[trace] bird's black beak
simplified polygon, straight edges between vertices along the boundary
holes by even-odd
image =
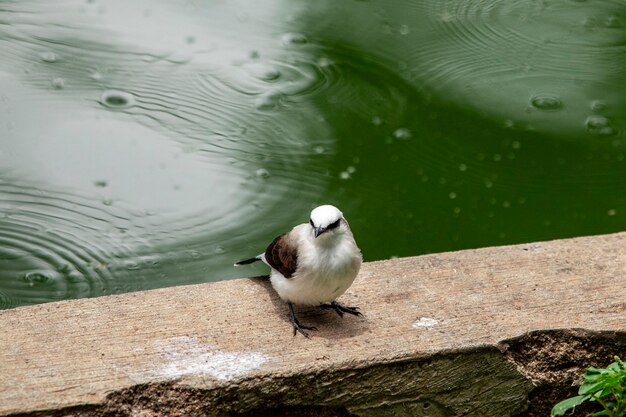
[[[315,236],[316,238],[320,235],[326,231],[326,228],[325,228],[321,226],[320,227],[316,227],[314,230]]]

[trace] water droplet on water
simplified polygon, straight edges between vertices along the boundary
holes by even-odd
[[[100,103],[105,106],[109,108],[118,109],[125,109],[131,107],[135,104],[135,99],[133,95],[127,92],[116,90],[107,90],[102,94]]]
[[[53,63],[57,61],[58,59],[58,57],[56,53],[52,52],[44,52],[40,54],[40,56],[41,60],[48,63]]]
[[[317,64],[320,68],[325,68],[329,67],[335,63],[330,59],[326,57],[322,57],[318,59]]]
[[[586,126],[590,129],[598,129],[608,127],[610,126],[610,121],[607,117],[598,115],[591,115],[593,116],[589,116],[586,120]]]
[[[343,170],[340,174],[340,178],[344,180],[350,179],[352,176],[352,174],[356,172],[356,168],[353,166],[348,166],[344,172]]]
[[[85,277],[80,272],[76,271],[70,271],[66,276],[67,281],[73,284],[77,284],[82,283],[85,279]]]
[[[448,196],[451,199],[455,199],[457,196],[458,195],[454,192],[450,192]]]
[[[133,260],[128,260],[124,262],[124,267],[128,270],[138,270],[140,267],[139,263],[137,261]]]
[[[585,123],[587,128],[587,132],[593,136],[600,137],[607,137],[612,136],[616,134],[616,130],[610,125],[610,120],[603,116],[597,115],[593,115],[588,117]]]
[[[190,258],[193,259],[197,259],[201,258],[202,254],[199,251],[195,250],[189,250],[187,253]]]
[[[410,130],[405,128],[399,128],[393,132],[393,136],[398,139],[402,139],[404,140],[409,139],[413,136]]]
[[[56,77],[51,81],[53,88],[54,88],[59,90],[64,88],[65,87],[65,83],[64,79],[60,77]]]
[[[282,41],[284,45],[293,44],[304,44],[308,42],[308,41],[307,37],[303,34],[293,32],[295,33],[287,33],[282,36]]]
[[[467,170],[467,165],[465,164],[460,164],[458,168],[458,169],[460,169],[458,170],[463,172]]]
[[[382,123],[382,119],[380,117],[376,116],[372,118],[372,124],[374,124],[376,126],[380,126]]]
[[[221,254],[225,252],[225,248],[223,246],[219,245],[215,247],[214,252],[217,254]]]
[[[599,112],[605,110],[607,106],[606,105],[603,101],[597,100],[595,100],[591,102],[590,109],[595,112]]]
[[[562,102],[558,96],[547,93],[540,93],[531,97],[531,105],[536,108],[541,110],[548,111],[559,110],[562,106]]]
[[[94,71],[88,76],[92,79],[96,81],[100,81],[102,79],[103,75],[98,71]]]
[[[44,284],[50,280],[49,276],[42,272],[28,272],[22,276],[23,281],[27,283],[28,285],[32,287],[36,285],[39,285]]]
[[[157,267],[160,265],[161,261],[160,257],[157,255],[145,255],[140,258],[143,265],[147,266],[148,267]]]
[[[318,146],[314,147],[314,152],[317,154],[323,154],[325,152],[325,148],[322,146]]]
[[[256,109],[261,110],[273,110],[279,106],[284,96],[282,92],[278,90],[270,90],[258,96],[255,100],[254,104]]]
[[[410,33],[410,29],[408,25],[401,25],[399,29],[399,33],[402,35],[408,35]]]
[[[268,64],[258,63],[254,63],[246,66],[246,68],[250,73],[254,77],[261,80],[266,81],[272,81],[276,80],[280,77],[281,73],[277,68],[273,66]]]
[[[615,209],[609,209],[607,212],[608,216],[615,216],[617,214],[617,210]]]
[[[270,177],[270,174],[268,170],[264,168],[260,168],[255,171],[255,176],[258,178],[262,179],[266,179]]]

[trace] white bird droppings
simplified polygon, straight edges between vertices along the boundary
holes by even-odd
[[[158,364],[149,373],[156,377],[163,377],[171,379],[189,375],[207,375],[223,381],[230,381],[244,376],[258,368],[268,360],[263,354],[256,352],[227,352],[220,350],[215,346],[202,344],[195,337],[181,336],[155,342],[155,351],[161,355],[163,362]]]
[[[418,320],[417,320],[413,323],[412,327],[416,329],[423,328],[430,328],[435,326],[439,323],[436,319],[423,317]]]

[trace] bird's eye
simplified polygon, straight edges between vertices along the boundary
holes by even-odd
[[[327,228],[328,229],[333,229],[338,227],[340,223],[340,219],[330,224]]]

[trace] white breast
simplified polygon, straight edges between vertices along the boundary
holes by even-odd
[[[308,305],[317,305],[333,301],[340,296],[350,287],[357,275],[362,262],[361,254],[349,230],[344,234],[337,236],[337,241],[330,245],[318,245],[310,233],[309,225],[299,225],[294,230],[299,236],[298,270],[291,278],[286,278],[276,270],[272,269],[270,279],[273,286],[283,300],[297,304]]]

